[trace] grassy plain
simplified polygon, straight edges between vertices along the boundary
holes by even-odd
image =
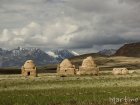
[[[64,77],[60,77],[55,74],[39,74],[39,76],[35,78],[26,78],[22,77],[19,75],[1,75],[0,78],[0,105],[113,105],[116,103],[119,105],[140,105],[140,74],[138,73],[131,75],[121,76],[123,75],[115,76],[111,75],[109,72],[98,76],[78,76]],[[115,99],[111,101],[110,98],[124,98],[126,97],[131,99],[135,99],[138,98],[138,101],[127,102],[127,104],[123,104],[125,103],[124,101],[116,102]]]
[[[95,57],[96,62],[97,64],[100,68],[100,72],[99,76],[90,76],[86,75],[82,76],[77,76],[61,77],[59,76],[55,73],[39,73],[38,77],[34,78],[27,78],[23,77],[19,74],[1,74],[0,77],[0,105],[140,105],[140,58],[124,57]],[[121,75],[115,76],[111,74],[111,71],[113,67],[125,67],[129,69],[130,70],[135,70],[136,72],[137,73],[126,75]],[[81,62],[83,58],[75,58],[70,60],[77,65],[81,65]]]

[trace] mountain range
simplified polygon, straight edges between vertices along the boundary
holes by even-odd
[[[135,42],[137,43],[129,43],[125,44],[118,49],[117,50],[113,49],[105,49],[98,52],[98,54],[99,54],[107,56],[119,56],[134,57],[140,57],[140,42]]]
[[[35,61],[36,65],[43,66],[49,64],[56,64],[62,61],[63,59],[73,57],[79,55],[79,54],[73,51],[65,50],[58,50],[46,51],[46,52],[41,50],[37,48],[24,48],[18,47],[18,48],[10,50],[5,50],[1,48],[0,49],[0,67],[21,67],[24,63],[26,60],[31,59]]]
[[[77,59],[81,58],[85,58],[87,56],[120,56],[136,57],[140,57],[140,42],[136,43],[134,43],[126,44],[121,47],[117,50],[113,49],[105,49],[100,51],[96,53],[88,53],[83,55],[79,55],[79,54],[73,51],[67,50],[58,50],[44,51],[40,49],[36,48],[23,48],[19,47],[11,50],[7,50],[0,48],[0,67],[18,67],[18,68],[22,66],[26,60],[30,59],[34,60],[37,66],[45,66],[49,64],[57,64],[63,60],[63,59],[68,58],[77,58]]]
[[[115,49],[105,49],[100,51],[97,53],[103,55],[107,56],[111,56],[115,54],[117,50]]]

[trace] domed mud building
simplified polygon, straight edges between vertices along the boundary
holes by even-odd
[[[79,68],[78,74],[80,75],[83,74],[91,74],[98,75],[99,71],[99,69],[96,64],[94,60],[90,55],[89,57],[85,58],[82,63],[82,64]]]
[[[71,61],[67,59],[66,59],[62,61],[60,65],[58,65],[57,69],[57,73],[60,75],[75,75],[76,74],[76,70],[74,65],[72,65]]]
[[[23,76],[31,76],[36,77],[37,75],[37,71],[35,63],[34,64],[33,60],[27,60],[24,64],[21,69],[21,72]]]

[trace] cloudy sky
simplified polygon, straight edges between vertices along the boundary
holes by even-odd
[[[14,48],[18,46],[27,47],[37,47],[45,50],[48,49],[73,49],[79,52],[83,53],[90,52],[94,52],[98,50],[109,48],[116,48],[120,47],[124,43],[136,42],[140,41],[140,0],[0,0],[0,48]]]

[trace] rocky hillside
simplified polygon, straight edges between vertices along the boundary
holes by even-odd
[[[116,51],[115,56],[122,56],[135,57],[140,57],[140,42],[136,43],[126,44]]]
[[[106,49],[99,51],[98,54],[105,55],[106,56],[110,56],[115,54],[116,52],[116,50],[114,49]]]

